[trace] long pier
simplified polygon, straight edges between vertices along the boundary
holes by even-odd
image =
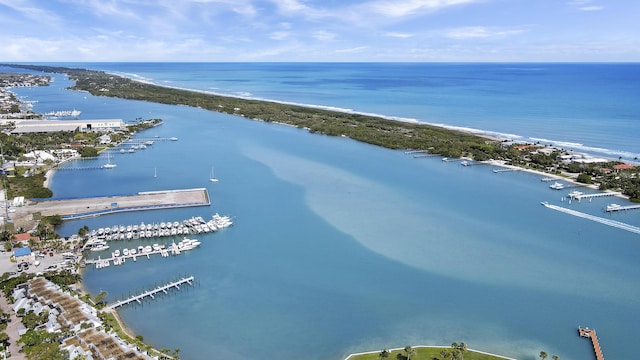
[[[624,206],[616,204],[611,204],[606,207],[605,211],[610,212],[626,210],[639,209],[640,209],[640,205],[630,205]]]
[[[640,227],[624,223],[617,221],[596,216],[589,214],[584,213],[574,210],[550,204],[546,202],[542,202],[542,205],[548,208],[552,209],[572,215],[590,220],[614,227],[634,233],[640,234]]]
[[[577,191],[576,192],[572,192],[567,195],[572,199],[580,201],[582,199],[584,199],[589,198],[587,199],[603,197],[616,196],[617,196],[622,194],[619,192],[609,192],[597,193],[587,194]]]
[[[493,169],[494,174],[495,173],[508,172],[515,171],[519,171],[523,169],[515,168],[505,168],[503,169]]]
[[[594,329],[584,328],[579,327],[578,329],[579,333],[579,336],[591,339],[595,354],[597,360],[604,360],[604,357],[598,340],[596,332]]]
[[[160,292],[167,294],[169,289],[174,288],[180,291],[180,285],[187,284],[191,285],[194,280],[194,276],[189,276],[181,279],[142,293],[138,295],[135,295],[123,300],[117,302],[108,306],[108,308],[113,309],[130,303],[135,301],[141,304],[141,300],[147,297],[152,297],[150,298],[155,299],[154,295]]]

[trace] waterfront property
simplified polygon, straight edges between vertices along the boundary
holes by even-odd
[[[40,133],[64,131],[70,131],[89,132],[93,131],[104,132],[121,130],[125,128],[125,122],[121,119],[98,119],[96,120],[15,120],[15,128],[10,132],[13,134],[18,134],[39,132]]]
[[[77,356],[95,359],[99,358],[128,359],[153,359],[147,354],[139,351],[136,346],[128,343],[113,334],[109,334],[101,330],[103,324],[99,318],[96,309],[63,291],[60,287],[38,276],[22,286],[18,286],[11,296],[16,300],[13,309],[16,313],[21,309],[26,312],[32,311],[38,315],[44,311],[48,312],[48,321],[42,325],[43,329],[52,332],[59,331],[64,328],[72,330],[72,335],[63,340],[61,347],[69,352],[73,359]]]

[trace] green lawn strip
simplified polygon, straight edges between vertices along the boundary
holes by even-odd
[[[417,353],[411,357],[411,360],[435,360],[433,359],[445,360],[440,354],[442,350],[450,350],[450,347],[412,347]],[[464,355],[464,360],[503,360],[506,358],[481,353],[475,352],[471,350],[467,350]],[[350,356],[349,360],[380,360],[379,352],[378,352]],[[393,360],[402,359],[406,359],[406,354],[404,350],[390,350],[389,355],[386,359]],[[451,357],[446,357],[447,360],[451,359]]]

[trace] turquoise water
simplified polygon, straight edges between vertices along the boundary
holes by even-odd
[[[638,235],[544,208],[541,200],[640,226],[638,211],[607,215],[601,210],[611,199],[569,204],[559,202],[563,193],[550,190],[539,176],[521,172],[493,173],[491,166],[464,166],[434,158],[416,159],[402,152],[378,148],[346,139],[314,135],[292,127],[262,123],[196,109],[96,97],[62,90],[66,81],[58,76],[53,87],[15,90],[39,101],[36,111],[81,108],[83,118],[112,118],[161,117],[166,123],[139,136],[179,137],[177,142],[160,142],[134,154],[113,154],[118,167],[109,171],[57,172],[51,186],[56,196],[96,195],[177,188],[207,187],[212,197],[212,207],[122,214],[66,223],[59,233],[69,235],[85,224],[94,229],[106,225],[180,220],[198,215],[207,217],[216,212],[236,216],[235,226],[218,233],[198,236],[203,243],[200,249],[178,257],[143,259],[103,270],[87,269],[84,283],[93,294],[105,289],[108,302],[185,274],[195,275],[198,286],[121,310],[122,317],[133,330],[158,347],[179,348],[182,359],[224,358],[341,359],[348,353],[411,344],[446,344],[464,340],[470,347],[522,359],[535,359],[541,350],[568,359],[592,358],[591,343],[577,336],[577,325],[596,328],[607,358],[632,358],[631,343],[640,319],[640,292],[637,261],[640,250]],[[213,165],[220,183],[207,182]],[[106,162],[104,158],[71,165],[91,165]],[[145,242],[131,242],[129,248]]]

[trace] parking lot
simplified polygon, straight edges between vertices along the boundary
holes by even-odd
[[[29,273],[34,273],[43,272],[56,269],[59,269],[65,266],[65,261],[62,254],[53,253],[53,256],[47,255],[43,257],[37,255],[36,259],[39,263],[38,267],[33,263],[29,264],[28,268],[21,271]],[[0,274],[4,274],[5,272],[14,273],[19,273],[18,264],[10,261],[11,252],[0,252]]]

